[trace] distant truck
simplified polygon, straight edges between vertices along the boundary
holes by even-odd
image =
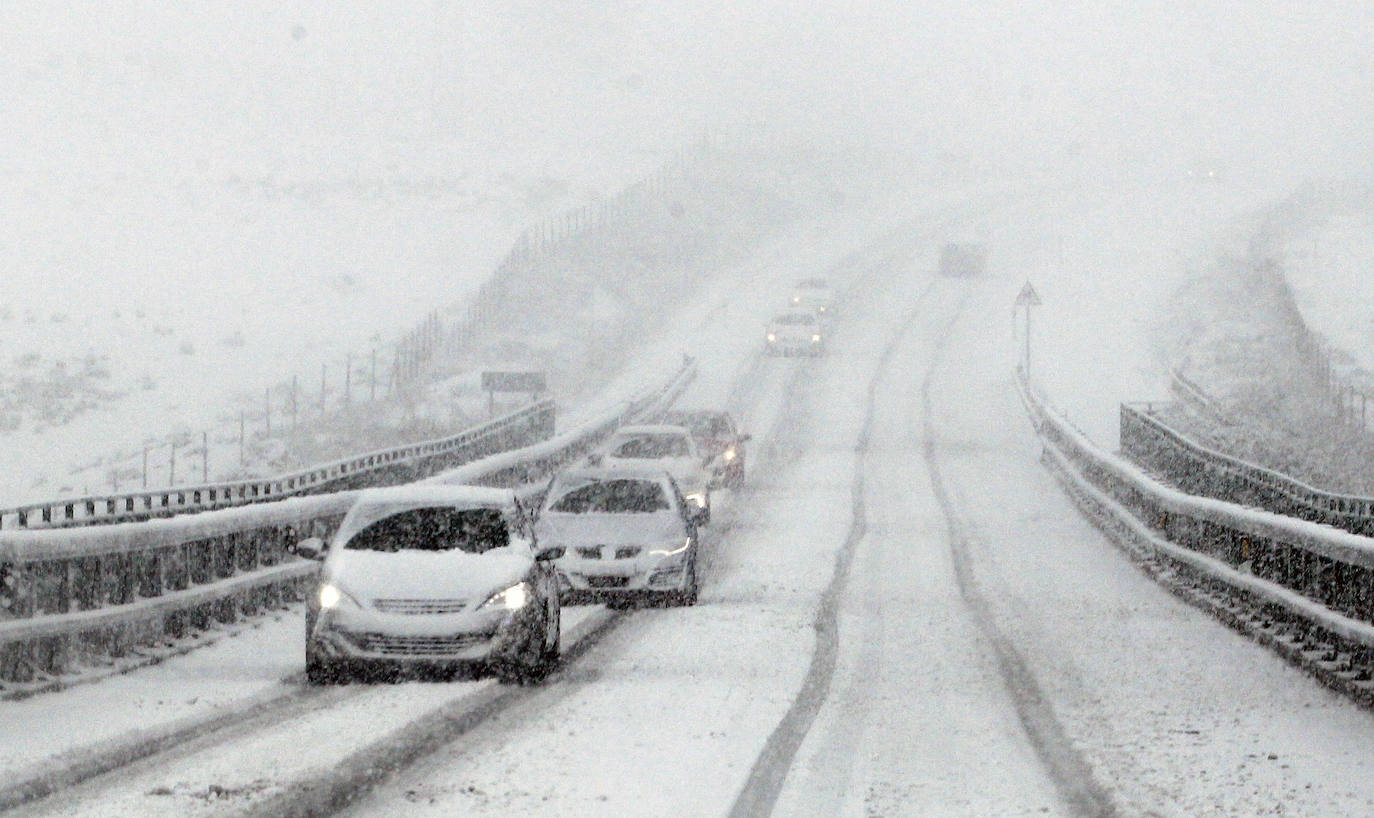
[[[940,275],[948,277],[972,277],[982,275],[986,270],[987,250],[982,244],[972,243],[947,243],[941,250],[938,269]]]

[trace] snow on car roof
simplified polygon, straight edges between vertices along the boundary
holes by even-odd
[[[618,461],[612,464],[600,465],[585,464],[566,469],[558,477],[563,480],[574,479],[630,479],[665,480],[670,478],[670,474],[661,466],[650,463],[639,464],[622,461]]]
[[[615,436],[642,434],[674,434],[691,435],[686,426],[671,424],[644,424],[642,425],[629,425],[621,427],[615,431]]]
[[[400,486],[369,488],[362,491],[355,504],[427,504],[456,506],[508,506],[513,504],[515,495],[511,490],[498,488],[436,484],[409,484]]]

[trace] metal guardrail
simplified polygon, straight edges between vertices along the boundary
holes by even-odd
[[[1027,411],[1044,444],[1046,457],[1079,505],[1118,535],[1152,551],[1155,555],[1211,583],[1222,585],[1305,629],[1345,640],[1352,648],[1374,657],[1374,539],[1312,522],[1196,495],[1162,484],[1140,468],[1122,458],[1103,451],[1046,404],[1021,375],[1017,380]]]
[[[0,509],[0,530],[30,529],[123,522],[219,509],[316,493],[412,481],[445,468],[549,437],[554,431],[554,403],[545,400],[448,437],[369,452],[271,478],[210,483],[118,494],[89,495]]]
[[[1338,527],[1356,534],[1374,535],[1374,498],[1335,493],[1316,488],[1277,471],[1247,462],[1199,444],[1153,415],[1148,406],[1123,404],[1120,408],[1120,444],[1122,453],[1136,462],[1156,472],[1188,493],[1266,509],[1287,516]]]
[[[142,521],[74,527],[0,531],[0,692],[29,690],[83,664],[104,662],[187,633],[298,598],[314,576],[319,564],[294,557],[294,544],[307,536],[331,536],[355,498],[358,488]],[[696,375],[695,364],[689,361],[664,384],[646,391],[607,416],[539,443],[492,455],[431,476],[436,481],[513,487],[532,500],[541,495],[553,471],[587,452],[619,426],[667,407],[680,396]],[[438,451],[416,453],[433,458]]]

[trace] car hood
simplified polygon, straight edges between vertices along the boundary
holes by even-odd
[[[603,461],[607,467],[624,466],[642,466],[650,463],[668,472],[679,484],[681,488],[694,487],[706,480],[699,459],[691,457],[665,458],[650,460],[607,457]]]
[[[546,512],[540,518],[537,526],[542,544],[549,546],[556,545],[569,546],[597,544],[607,545],[655,543],[683,538],[686,534],[682,519],[672,511],[637,514],[599,514],[595,513],[573,514]]]
[[[335,582],[362,602],[377,599],[476,599],[478,605],[491,593],[499,591],[524,579],[532,565],[532,557],[509,548],[501,548],[477,555],[455,550],[437,552],[409,550],[395,552],[345,551],[325,565],[324,580]]]

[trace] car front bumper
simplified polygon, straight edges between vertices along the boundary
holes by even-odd
[[[448,663],[487,663],[515,657],[534,639],[542,638],[538,604],[532,602],[518,611],[467,612],[459,614],[429,615],[378,614],[370,611],[334,611],[320,613],[308,638],[307,653],[318,659],[425,665]]]

